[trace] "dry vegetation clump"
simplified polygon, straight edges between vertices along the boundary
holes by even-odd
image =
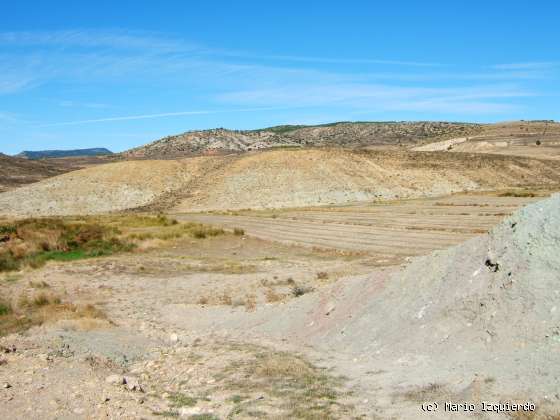
[[[189,236],[196,239],[203,239],[209,237],[213,237],[225,234],[223,229],[210,226],[198,223],[180,223],[175,223],[150,226],[145,226],[145,229],[131,229],[127,237],[132,240],[143,241],[150,239],[171,240],[180,238],[184,236]]]
[[[251,312],[255,310],[257,305],[256,296],[252,294],[250,294],[246,296],[244,305],[246,310],[246,311]]]
[[[536,193],[532,191],[522,190],[510,190],[512,191],[508,191],[498,194],[499,197],[517,197],[526,198],[537,197]]]
[[[238,395],[266,394],[265,398],[258,400],[250,398],[237,398],[235,406],[230,414],[231,418],[247,416],[259,412],[264,419],[269,411],[279,413],[279,418],[324,419],[349,417],[353,408],[339,401],[343,395],[339,390],[341,384],[339,380],[328,375],[322,370],[317,368],[299,356],[284,352],[278,352],[265,350],[258,353],[251,359],[235,363],[225,370],[231,375],[226,382],[225,387]]]
[[[294,285],[291,290],[291,294],[295,297],[299,297],[304,295],[313,291],[313,288],[299,285]]]
[[[268,303],[273,303],[278,302],[283,300],[285,296],[282,294],[277,293],[272,287],[268,287],[265,292],[265,298]]]
[[[0,226],[0,271],[15,271],[27,266],[34,268],[40,267],[49,260],[66,261],[110,255],[115,253],[130,251],[147,240],[172,240],[187,236],[199,239],[221,235],[225,233],[223,229],[196,223],[182,223],[162,215],[156,216],[134,215],[112,215],[75,218],[51,218],[29,219],[13,222],[3,222]]]
[[[240,228],[234,228],[233,233],[235,234],[233,235],[240,236],[244,236],[245,234],[245,233],[244,229]]]
[[[439,398],[447,391],[447,387],[445,385],[438,383],[430,383],[430,384],[407,391],[402,394],[403,397],[408,400],[419,402],[434,400]]]
[[[101,256],[129,250],[133,248],[133,244],[119,238],[120,231],[115,228],[100,225],[96,223],[71,221],[55,218],[46,218],[42,219],[27,219],[7,224],[0,225],[0,272],[17,270],[25,266],[39,267],[49,260],[69,261],[84,258]]]
[[[103,311],[91,304],[81,305],[77,305],[70,303],[64,303],[58,295],[52,293],[40,292],[29,296],[25,294],[20,295],[18,299],[9,300],[5,299],[0,300],[0,336],[23,331],[33,326],[40,325],[49,322],[53,322],[61,320],[101,321],[103,322],[97,324],[89,322],[88,325],[108,325],[109,321]]]
[[[319,272],[317,272],[316,276],[318,280],[325,280],[329,278],[329,276],[327,272],[321,271]]]

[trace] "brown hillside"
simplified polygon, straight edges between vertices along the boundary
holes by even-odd
[[[429,153],[353,151],[337,149],[304,149],[300,150],[276,150],[221,157],[204,157],[159,161],[148,160],[121,162],[88,168],[59,176],[0,195],[0,208],[3,214],[12,216],[74,214],[91,214],[139,208],[180,212],[249,208],[270,208],[308,206],[413,197],[441,195],[459,191],[541,185],[552,186],[560,183],[560,162],[502,156]]]
[[[41,161],[32,161],[25,159],[8,156],[0,153],[0,192],[15,188],[27,184],[39,181],[46,178],[61,174],[65,171],[55,164]]]

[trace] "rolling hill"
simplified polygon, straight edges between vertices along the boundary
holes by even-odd
[[[560,182],[560,162],[504,156],[393,151],[358,151],[319,148],[298,150],[273,150],[237,155],[189,158],[178,160],[141,160],[120,162],[91,167],[62,175],[0,195],[0,213],[14,217],[78,214],[92,214],[135,209],[180,212],[253,208],[274,208],[339,204],[355,202],[442,195],[460,191],[506,188],[524,186],[557,186]]]
[[[58,166],[54,164],[46,162],[37,162],[15,157],[8,156],[0,153],[0,192],[15,188],[27,184],[39,181],[46,178],[62,174],[66,172]]]
[[[113,153],[111,151],[105,148],[90,148],[88,149],[58,150],[29,151],[24,151],[17,155],[17,157],[25,158],[33,160],[37,159],[50,158],[78,157],[110,155]]]

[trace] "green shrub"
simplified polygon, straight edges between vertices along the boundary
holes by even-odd
[[[12,308],[9,302],[8,302],[1,300],[0,301],[0,316],[7,315],[11,313],[12,313]]]

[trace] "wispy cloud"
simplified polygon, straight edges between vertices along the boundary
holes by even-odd
[[[70,108],[81,108],[98,109],[102,109],[111,108],[111,105],[102,103],[89,102],[85,102],[69,100],[63,100],[58,102],[59,107]]]
[[[398,60],[379,59],[367,58],[348,58],[326,57],[303,56],[283,55],[274,55],[260,54],[262,55],[240,52],[222,52],[221,55],[230,57],[252,59],[304,63],[333,64],[369,64],[392,65],[401,66],[424,67],[438,67],[443,65],[438,63]]]
[[[520,62],[516,63],[512,63],[498,64],[491,66],[491,68],[499,70],[548,70],[560,66],[560,63],[556,62]]]
[[[298,107],[257,107],[253,108],[242,108],[234,109],[212,110],[207,110],[185,111],[137,115],[107,117],[103,118],[83,120],[46,124],[39,125],[38,127],[47,127],[62,126],[79,125],[93,123],[110,122],[136,120],[148,119],[152,119],[181,116],[218,114],[225,113],[255,112],[288,109],[294,109]]]
[[[197,50],[198,46],[190,42],[164,37],[158,34],[147,32],[134,32],[118,30],[109,31],[93,30],[65,30],[61,31],[5,32],[0,34],[0,43],[4,45],[21,46],[33,46],[67,48],[72,47],[147,50],[152,50],[162,52],[181,52]]]
[[[231,104],[244,105],[253,105],[284,106],[296,103],[302,106],[312,107],[329,106],[342,106],[352,109],[398,110],[419,111],[447,112],[452,108],[469,112],[499,112],[512,109],[509,104],[500,103],[499,100],[524,97],[533,95],[532,93],[514,86],[477,86],[465,88],[434,88],[406,87],[387,85],[347,84],[325,85],[317,84],[312,86],[293,85],[280,88],[231,92],[219,95],[217,99]]]
[[[201,95],[203,106],[217,109],[122,116],[100,117],[98,110],[111,107],[105,98],[97,96],[92,101],[80,96],[50,100],[62,107],[90,110],[96,118],[54,123],[43,126],[58,126],[232,112],[248,112],[305,107],[344,107],[350,112],[372,109],[390,111],[394,110],[427,111],[445,113],[451,108],[469,113],[484,112],[507,112],[517,105],[514,100],[535,94],[522,83],[530,80],[547,77],[556,64],[552,62],[526,62],[503,64],[453,71],[453,66],[440,63],[380,59],[364,57],[344,58],[263,54],[229,51],[207,48],[188,41],[146,32],[74,30],[49,32],[0,32],[0,94],[10,94],[55,82],[73,86],[138,86],[157,95],[163,90],[185,92],[185,97]],[[226,105],[235,109],[218,110]]]

